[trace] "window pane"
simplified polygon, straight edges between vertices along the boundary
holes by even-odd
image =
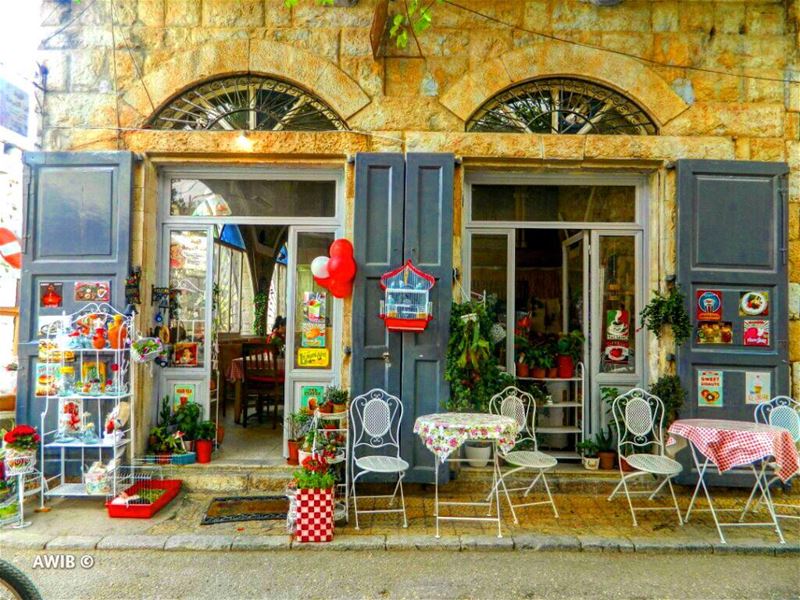
[[[473,293],[492,295],[497,296],[496,314],[492,316],[505,330],[507,321],[507,279],[508,275],[507,254],[507,236],[502,234],[473,234],[471,238],[471,270],[470,285]],[[500,365],[506,365],[506,345],[505,340],[501,340],[493,346]]]
[[[241,297],[241,332],[245,334],[252,334],[254,331],[254,288],[252,275],[249,261],[247,256],[243,256],[242,284],[241,288],[242,292]]]
[[[169,317],[170,341],[173,346],[171,356],[171,366],[201,367],[204,363],[205,323],[206,299],[205,287],[207,267],[207,237],[205,230],[182,230],[170,232],[170,253],[169,286],[173,294]]]
[[[600,371],[604,373],[631,373],[635,372],[635,295],[636,286],[635,267],[635,238],[631,236],[600,236],[599,241],[599,288],[601,292],[601,321],[602,325]]]
[[[252,216],[275,217],[335,217],[336,186],[334,181],[288,181],[205,179],[172,179],[171,184],[170,214],[184,216]]]
[[[230,310],[231,320],[230,331],[235,332],[239,332],[241,323],[240,319],[241,283],[241,266],[243,253],[236,250],[231,250],[231,283]]]
[[[218,244],[216,246],[219,257],[219,274],[216,283],[215,291],[217,303],[217,309],[218,331],[223,332],[230,332],[230,291],[231,283],[230,278],[231,250],[226,246]]]
[[[297,234],[297,260],[294,334],[295,338],[295,367],[313,369],[329,369],[331,365],[333,297],[323,288],[315,284],[310,268],[310,263],[315,257],[327,254],[330,245],[334,238],[333,233],[311,232]]]
[[[604,186],[474,185],[472,189],[472,219],[484,221],[592,222],[635,222],[635,186]]]

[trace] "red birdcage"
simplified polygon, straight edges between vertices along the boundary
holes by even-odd
[[[391,331],[410,331],[419,332],[423,331],[432,318],[432,304],[429,299],[430,290],[435,284],[434,277],[419,270],[408,260],[404,265],[383,275],[380,281],[381,288],[385,291],[385,298],[380,304],[380,316],[385,322],[387,329]]]

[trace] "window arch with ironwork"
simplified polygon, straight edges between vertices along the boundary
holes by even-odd
[[[239,75],[226,77],[205,82],[189,89],[174,97],[149,120],[149,127],[154,129],[195,130],[251,130],[274,131],[313,131],[346,130],[347,126],[341,118],[321,99],[293,84],[271,77],[256,75]]]
[[[612,89],[582,79],[559,77],[552,77],[528,81],[510,88],[500,93],[481,106],[467,122],[466,130],[472,132],[507,132],[545,134],[609,134],[650,135],[658,133],[656,124],[639,105]]]

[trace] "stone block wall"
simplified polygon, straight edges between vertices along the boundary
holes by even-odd
[[[381,58],[372,58],[369,33],[377,0],[360,0],[355,7],[318,7],[313,0],[301,0],[295,9],[284,9],[282,0],[102,0],[69,4],[44,0],[42,7],[43,40],[39,58],[50,68],[42,127],[45,150],[131,149],[163,156],[197,152],[238,161],[281,162],[341,158],[355,151],[448,151],[464,157],[466,165],[511,168],[630,168],[650,171],[659,221],[652,283],[658,284],[658,275],[674,271],[674,174],[663,165],[680,157],[781,161],[789,163],[789,255],[791,290],[790,356],[794,366],[795,394],[800,391],[800,0],[625,0],[617,7],[597,7],[584,0],[459,0],[435,7],[432,27],[402,51],[389,41]],[[173,95],[199,81],[223,74],[250,71],[286,78],[321,96],[358,134],[255,134],[253,152],[244,156],[229,134],[138,132],[150,115]],[[612,86],[642,105],[660,126],[660,136],[531,136],[464,133],[466,120],[481,103],[511,84],[544,74],[574,75]],[[137,184],[143,218],[139,239],[150,239],[156,173],[152,166]],[[135,251],[143,264],[155,260],[143,246]],[[352,169],[348,166],[348,199],[352,192]],[[457,207],[463,181],[457,180]],[[460,256],[460,240],[455,239],[456,257]]]

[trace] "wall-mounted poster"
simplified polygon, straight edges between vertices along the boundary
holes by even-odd
[[[625,310],[606,310],[606,341],[620,341],[629,342],[630,323],[629,312]]]
[[[722,293],[718,290],[696,290],[696,315],[698,321],[720,321],[722,317]]]
[[[63,284],[60,282],[39,282],[39,306],[43,308],[55,308],[62,307],[63,289]]]
[[[174,355],[173,362],[175,366],[186,367],[196,367],[198,364],[198,342],[176,342],[174,345]]]
[[[299,403],[301,409],[307,409],[313,412],[323,401],[326,387],[318,385],[304,385],[300,387]]]
[[[733,328],[731,322],[702,322],[698,324],[697,335],[697,344],[732,344],[733,340]]]
[[[326,368],[329,366],[330,356],[329,350],[326,348],[299,348],[297,351],[297,366],[307,368]]]
[[[74,300],[80,302],[108,302],[111,300],[110,281],[95,281],[93,282],[79,281],[74,284]]]
[[[311,348],[324,348],[326,345],[326,332],[323,324],[304,322],[302,325],[302,329],[301,346]]]
[[[743,325],[743,342],[745,346],[769,346],[769,320],[744,320]]]
[[[193,382],[183,382],[179,383],[173,383],[172,388],[172,400],[173,410],[187,403],[196,401],[196,397],[197,383]]]
[[[749,291],[740,293],[739,315],[743,317],[762,316],[767,316],[769,313],[769,295],[768,291]]]
[[[326,293],[306,292],[304,294],[302,309],[303,319],[301,327],[301,347],[316,348],[324,348],[326,345]]]
[[[718,370],[700,370],[698,373],[698,406],[705,407],[723,407],[723,372]]]
[[[53,396],[57,394],[58,390],[56,373],[58,366],[54,364],[38,363],[36,367],[35,396]]]
[[[746,396],[746,404],[759,404],[764,402],[768,402],[771,398],[771,372],[759,372],[747,371],[745,374]]]

